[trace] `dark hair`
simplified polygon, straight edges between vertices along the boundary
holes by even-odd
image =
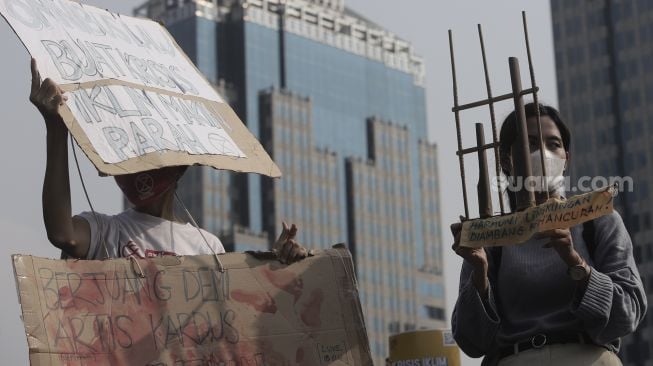
[[[510,156],[512,146],[515,142],[517,138],[517,131],[516,127],[517,121],[515,110],[506,117],[501,127],[499,139],[500,160]],[[569,153],[571,146],[571,132],[562,119],[559,112],[554,108],[550,106],[538,104],[540,117],[549,117],[556,125],[560,133],[565,151]],[[529,103],[524,106],[526,118],[537,117],[537,111],[535,103]],[[508,191],[510,202],[510,207],[514,210],[516,206],[514,193]],[[508,168],[502,164],[501,169],[506,176],[510,175]]]
[[[504,156],[510,156],[511,148],[515,142],[517,137],[517,131],[516,126],[517,120],[515,111],[514,111],[508,115],[501,126],[499,139],[500,147],[500,155],[503,159]],[[565,151],[569,152],[571,143],[571,132],[562,119],[559,112],[554,108],[550,106],[539,104],[540,117],[549,117],[556,125],[560,132]],[[529,103],[524,106],[526,118],[536,117],[537,113],[536,107],[534,103]],[[510,173],[502,165],[502,171],[507,175]]]

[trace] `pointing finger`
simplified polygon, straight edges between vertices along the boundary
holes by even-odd
[[[31,72],[32,76],[31,87],[31,94],[34,95],[36,94],[41,84],[41,79],[36,60],[33,57],[31,60]]]
[[[288,238],[289,228],[286,222],[282,222],[282,231],[279,237],[278,242],[281,243],[285,242]]]
[[[297,233],[298,229],[296,225],[294,224],[293,223],[289,231],[289,239],[294,239]]]

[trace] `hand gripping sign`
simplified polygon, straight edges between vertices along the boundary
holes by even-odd
[[[132,173],[168,166],[181,165],[205,165],[220,169],[263,174],[277,178],[282,174],[264,149],[227,104],[187,57],[164,27],[154,21],[124,16],[69,0],[0,0],[0,12],[16,33],[29,52],[37,61],[42,74],[60,84],[69,97],[61,112],[66,125],[81,148],[101,173],[109,175]]]
[[[524,103],[524,95],[533,95],[534,104],[539,106],[538,97],[539,89],[536,85],[531,53],[526,16],[524,11],[522,15],[531,84],[531,89],[522,89],[519,61],[514,57],[509,58],[512,92],[494,97],[491,89],[482,31],[480,23],[478,29],[486,81],[487,99],[459,105],[453,39],[451,29],[449,35],[453,85],[454,112],[457,132],[458,152],[465,213],[459,246],[475,248],[516,244],[526,241],[535,233],[551,229],[568,228],[613,212],[613,198],[616,194],[616,187],[609,187],[565,200],[550,197],[547,189],[547,202],[536,206],[534,191],[526,185],[515,192],[516,213],[508,214],[504,205],[503,193],[499,193],[500,216],[494,216],[486,151],[492,149],[494,153],[497,185],[501,190],[501,165],[494,107],[496,103],[507,100],[513,100],[516,119],[516,139],[511,151],[511,158],[515,177],[533,177],[533,168],[530,161],[530,150],[527,131]],[[486,144],[483,123],[476,123],[476,147],[463,149],[460,112],[488,105],[492,129],[492,143]],[[479,178],[477,188],[480,218],[469,221],[470,217],[464,160],[465,154],[478,153]],[[542,134],[540,110],[536,107],[539,147],[539,151],[545,151]],[[541,178],[547,177],[545,154],[541,154]]]
[[[509,215],[491,217],[483,219],[469,220],[463,223],[460,241],[460,246],[475,248],[507,245],[524,242],[530,238],[536,233],[544,231],[571,227],[613,212],[613,202],[617,187],[610,187],[605,189],[576,196],[564,200],[556,198],[551,198],[546,202]]]

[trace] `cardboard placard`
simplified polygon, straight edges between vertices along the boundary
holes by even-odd
[[[69,98],[62,111],[65,123],[82,149],[101,173],[112,175],[131,173],[168,166],[183,165],[205,165],[220,169],[258,173],[278,178],[282,174],[256,139],[184,53],[164,27],[150,20],[124,16],[69,0],[0,0],[0,12],[37,62],[42,76],[50,78],[62,86]]]
[[[30,361],[32,366],[57,365],[211,366],[352,365],[372,365],[350,254],[345,248],[327,250],[287,267],[275,260],[258,259],[248,254],[227,254],[219,256],[227,272],[218,272],[214,256],[161,257],[154,259],[120,259],[101,261],[52,260],[16,255],[13,261],[30,353]]]
[[[476,248],[519,244],[524,242],[530,238],[536,233],[548,230],[568,228],[594,219],[613,212],[613,203],[616,187],[608,187],[608,188],[572,197],[564,200],[552,198],[543,204],[509,215],[467,221],[463,223],[460,241],[460,245],[464,247]]]

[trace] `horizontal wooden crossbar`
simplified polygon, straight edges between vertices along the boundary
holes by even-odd
[[[508,93],[503,95],[487,99],[458,106],[454,106],[452,109],[453,112],[457,112],[465,110],[474,108],[492,103],[496,103],[502,101],[511,99],[514,97],[512,93]],[[519,94],[522,96],[539,92],[539,87],[524,90]]]
[[[492,149],[499,146],[499,145],[498,141],[497,143],[492,143],[484,145],[479,148],[480,147],[474,147],[462,150],[463,151],[458,151],[455,153],[459,156],[462,155],[466,155],[466,154],[478,152],[479,150],[483,150]]]

